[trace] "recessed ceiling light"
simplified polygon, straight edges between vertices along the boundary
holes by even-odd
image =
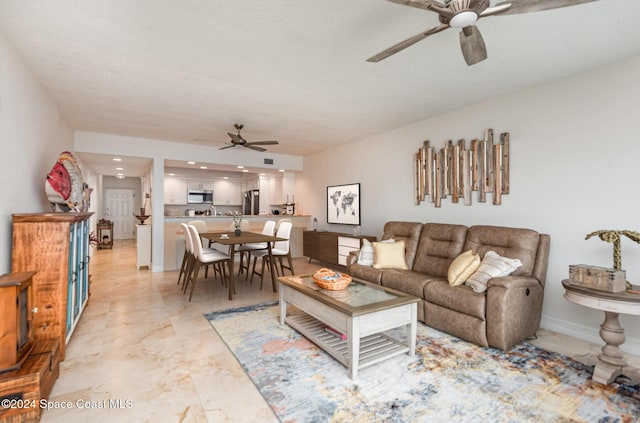
[[[241,165],[238,165],[237,167],[238,169],[242,169],[245,167]]]
[[[113,161],[120,162],[123,160],[120,158],[115,157],[114,156]]]
[[[116,176],[124,176],[124,173],[117,173]]]
[[[285,172],[285,169],[279,169],[279,172]]]
[[[207,166],[200,166],[200,169],[207,169]]]
[[[223,179],[228,180],[229,178],[230,177],[227,176],[223,177]]]
[[[116,167],[116,170],[121,171],[124,169],[121,167]]]
[[[175,176],[175,174],[173,173],[169,173],[168,176]]]
[[[247,169],[243,169],[242,172],[249,172],[249,170]]]
[[[191,165],[194,165],[195,163],[195,161],[188,161],[187,163]]]

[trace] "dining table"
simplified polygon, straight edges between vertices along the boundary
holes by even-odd
[[[275,271],[274,262],[272,258],[272,243],[278,241],[285,241],[286,239],[280,237],[247,231],[242,231],[239,235],[235,235],[234,231],[218,231],[212,232],[199,233],[202,238],[210,240],[211,242],[229,246],[229,251],[230,261],[229,265],[230,269],[229,288],[229,300],[233,300],[234,287],[235,283],[235,275],[234,268],[235,254],[238,246],[245,244],[262,243],[266,243],[267,247],[267,252],[270,258],[269,262],[273,291],[277,292],[276,278]]]

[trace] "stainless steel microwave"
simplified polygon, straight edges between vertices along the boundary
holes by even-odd
[[[188,204],[213,204],[213,191],[209,190],[188,190],[188,194],[187,201]]]

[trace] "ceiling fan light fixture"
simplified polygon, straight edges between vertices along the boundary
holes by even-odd
[[[458,13],[451,18],[449,22],[449,26],[456,28],[464,28],[473,24],[478,20],[478,15],[475,11],[469,10],[465,10],[467,11],[462,11]]]

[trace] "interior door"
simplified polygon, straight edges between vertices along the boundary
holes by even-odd
[[[133,215],[134,197],[135,189],[111,189],[109,188],[105,190],[106,197],[105,206],[105,218],[113,222],[113,236],[114,240],[125,239],[134,239],[134,230],[135,218]]]

